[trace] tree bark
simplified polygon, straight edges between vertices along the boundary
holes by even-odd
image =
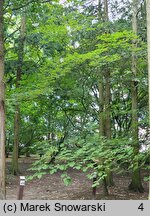
[[[108,8],[108,0],[103,0],[104,2],[104,21],[107,22],[109,21]]]
[[[104,132],[105,128],[104,117],[104,78],[103,71],[99,71],[98,74],[98,87],[99,99],[98,103],[99,109],[99,115],[98,113],[99,121],[99,134],[100,138],[105,136]],[[102,20],[103,13],[102,12],[102,7],[101,0],[99,0],[98,3],[98,18],[100,23]],[[105,196],[108,195],[108,190],[105,176],[102,182],[103,182],[103,192]],[[93,199],[97,198],[96,197],[96,187],[94,187],[93,190]],[[105,159],[101,158],[100,157],[99,162],[102,166],[104,162],[104,160]],[[97,180],[97,176],[96,175],[93,179],[93,183]],[[98,169],[97,172],[99,172],[100,171]],[[103,171],[101,170],[100,170],[101,173]],[[96,166],[97,168],[97,165]]]
[[[129,186],[129,189],[135,191],[143,192],[144,190],[142,186],[140,174],[140,170],[138,162],[138,159],[135,159],[138,156],[139,152],[139,148],[138,129],[138,84],[136,80],[137,74],[137,57],[134,49],[136,49],[137,45],[136,38],[132,43],[133,48],[132,55],[132,80],[131,85],[132,103],[132,126],[131,124],[132,132],[132,143],[134,150],[134,157],[135,157],[133,163],[132,180]],[[132,27],[133,32],[137,35],[137,21],[138,5],[139,1],[137,0],[133,0],[133,4]]]
[[[6,198],[5,187],[5,111],[4,106],[5,102],[4,95],[5,94],[4,91],[5,87],[4,86],[4,50],[3,33],[3,0],[0,0],[0,200],[4,200]]]
[[[105,92],[104,113],[105,119],[104,126],[105,124],[104,134],[105,136],[108,140],[111,139],[111,122],[110,107],[111,97],[111,93],[110,76],[110,71],[107,65],[106,64],[104,71],[105,85]],[[107,186],[112,186],[114,185],[112,173],[109,168],[106,170],[107,176],[106,178]],[[104,0],[104,22],[108,22],[109,21],[108,8],[108,0]]]
[[[99,90],[99,133],[100,137],[104,137],[105,133],[104,135],[105,130],[104,132],[105,129],[104,126],[105,125],[104,118],[104,96],[103,75],[99,75],[98,92]],[[108,195],[107,182],[107,181],[105,177],[103,180],[103,191],[104,195]],[[101,164],[105,163],[104,162],[104,160],[102,159],[100,159]]]
[[[104,137],[104,116],[103,112],[104,104],[104,100],[103,89],[104,91],[103,86],[103,76],[100,76],[100,79],[98,84],[99,98],[99,133],[101,137]]]
[[[17,100],[15,109],[14,126],[14,146],[13,150],[12,165],[12,174],[17,175],[19,174],[18,160],[19,144],[19,139],[20,121],[20,109],[18,101]],[[16,89],[19,88],[19,83],[21,79],[22,69],[23,60],[24,52],[25,33],[25,29],[26,19],[24,15],[21,20],[21,24],[20,35],[18,47],[18,64],[17,68],[16,83]]]

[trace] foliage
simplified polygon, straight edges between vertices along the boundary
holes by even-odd
[[[146,54],[146,37],[142,19],[145,17],[144,6],[142,6],[142,12],[137,16],[140,24],[138,37],[131,31],[130,12],[130,3],[127,8],[124,2],[121,6],[116,6],[116,0],[110,8],[114,14],[117,7],[120,15],[106,23],[100,16],[98,6],[90,1],[67,1],[63,5],[56,1],[13,1],[5,1],[5,13],[4,17],[5,21],[4,31],[5,35],[5,70],[6,96],[6,111],[7,115],[6,130],[8,152],[12,150],[14,134],[14,124],[15,104],[19,104],[21,117],[19,143],[21,147],[22,153],[41,155],[40,159],[34,163],[32,169],[36,173],[30,179],[37,177],[39,178],[48,173],[52,174],[58,171],[62,172],[62,177],[67,185],[72,182],[66,171],[70,168],[80,170],[86,173],[88,178],[92,179],[96,172],[98,176],[97,180],[92,186],[98,185],[107,175],[107,170],[119,172],[132,170],[135,161],[138,161],[141,167],[145,166],[145,162],[148,157],[148,153],[140,152],[135,158],[132,145],[133,141],[131,132],[132,114],[132,106],[131,83],[136,82],[138,86],[138,104],[139,126],[140,130],[146,130],[148,125],[147,118],[147,105],[148,97],[147,86],[148,86]],[[111,134],[111,139],[99,135],[99,116],[106,117],[106,113],[101,111],[99,89],[99,84],[101,81],[104,85],[103,95],[106,91],[106,67],[110,72],[110,89],[111,95],[110,104]],[[21,79],[19,83],[19,88],[16,88],[17,57],[19,46],[20,23],[22,15],[26,15],[26,30],[23,65]],[[131,59],[133,50],[136,54],[138,71],[137,77],[133,77]],[[144,139],[140,138],[138,146],[147,145],[148,135]],[[137,41],[137,47],[133,48],[132,42]]]

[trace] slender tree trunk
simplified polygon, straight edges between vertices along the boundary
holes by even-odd
[[[134,50],[137,46],[136,40],[137,39],[133,40],[133,44],[132,61],[132,73],[133,79],[131,84],[132,102],[132,134],[134,153],[135,158],[139,153],[139,148],[138,129],[138,83],[136,82],[137,70],[137,58],[136,54]],[[132,180],[129,186],[129,189],[132,190],[136,191],[143,192],[144,190],[142,186],[140,174],[140,171],[138,163],[138,159],[135,159],[134,160],[134,168],[132,172]],[[139,1],[137,0],[133,0],[133,7],[132,26],[133,31],[137,36],[137,21],[138,5]]]
[[[106,68],[105,75],[106,86],[105,87],[105,136],[109,139],[111,139],[111,126],[110,111],[110,102],[111,98],[110,87],[110,72],[108,68]]]
[[[105,84],[106,82],[105,87],[105,136],[109,141],[111,138],[111,118],[110,111],[111,113],[110,106],[111,97],[110,88],[110,72],[108,68],[106,68],[105,75]],[[108,167],[106,171],[107,175],[106,179],[107,185],[108,186],[112,186],[114,185],[112,173]]]
[[[12,172],[14,175],[18,175],[19,171],[18,162],[19,144],[19,138],[20,120],[20,109],[19,104],[17,101],[16,104],[14,122],[14,146],[13,150],[12,165]],[[19,83],[21,79],[22,69],[23,60],[24,52],[25,33],[25,27],[26,19],[24,15],[21,20],[20,38],[19,40],[18,49],[18,64],[17,69],[16,84],[16,88],[19,88]]]
[[[103,75],[99,76],[98,91],[99,89],[99,133],[100,137],[104,137],[105,133],[104,135],[104,128],[105,130],[104,125],[105,125],[104,120],[104,109],[103,111],[104,105],[104,97],[103,93],[104,95],[103,80]],[[103,191],[104,195],[108,195],[107,182],[106,178],[104,178],[103,181]],[[103,159],[100,159],[100,160],[102,164],[104,163]]]
[[[98,84],[99,100],[99,133],[100,137],[104,137],[105,135],[105,127],[104,110],[104,75],[102,71],[100,71],[102,72],[98,74]],[[102,19],[102,5],[101,0],[99,0],[98,5],[98,16],[100,23]],[[106,178],[104,178],[103,181],[103,191],[104,195],[108,195],[108,191]],[[101,165],[102,164],[104,163],[104,159],[102,157],[100,160]],[[95,187],[95,192],[92,194],[96,194],[96,189]]]
[[[111,119],[110,110],[111,94],[110,77],[110,71],[107,65],[104,70],[105,85],[105,100],[104,109],[105,115],[104,113],[105,119],[105,127],[104,132],[105,136],[107,139],[111,139]],[[112,173],[109,168],[105,171],[107,172],[106,183],[107,181],[107,186],[113,186],[114,184],[113,180]],[[108,0],[103,0],[104,2],[104,22],[108,22],[109,21],[108,8]]]
[[[149,96],[149,104],[148,102],[149,106],[149,126],[148,135],[148,139],[150,139],[150,0],[147,0],[146,4],[147,18],[147,38],[148,54],[148,86],[149,90],[148,88]],[[149,183],[149,200],[150,198],[150,181]]]
[[[48,116],[47,120],[48,122],[48,126],[47,130],[48,128],[47,138],[49,142],[50,145],[52,141],[52,116],[51,109],[52,109],[51,105],[52,107],[51,103],[51,99],[49,96],[49,105]]]
[[[3,0],[0,0],[0,200],[4,200],[6,198],[5,187],[5,114],[4,105],[5,101],[4,96],[4,59],[4,51],[3,34]]]
[[[104,21],[107,22],[109,21],[108,8],[108,0],[103,0],[104,2]]]
[[[99,133],[101,137],[104,137],[104,116],[103,111],[104,103],[103,88],[103,76],[101,76],[98,84],[99,98]]]

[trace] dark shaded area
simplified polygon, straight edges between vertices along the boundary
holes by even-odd
[[[92,181],[88,180],[85,174],[80,171],[71,169],[70,168],[69,173],[73,180],[71,186],[65,186],[60,176],[63,173],[61,172],[52,175],[48,174],[44,176],[40,179],[35,179],[31,181],[27,182],[24,191],[24,199],[29,200],[87,200],[92,200]],[[114,174],[114,178],[115,186],[108,188],[110,196],[103,196],[103,187],[99,186],[97,189],[96,199],[117,200],[147,200],[148,196],[148,183],[143,181],[143,184],[145,191],[144,193],[132,192],[128,190],[128,186],[131,180],[131,177],[129,173],[123,174]],[[11,162],[9,157],[7,160],[7,182],[6,187],[7,199],[16,199],[18,191],[18,187],[19,177],[10,174]],[[36,159],[31,157],[32,158],[19,158],[19,162],[21,173],[21,175],[31,175],[31,172],[27,171],[31,164]],[[148,171],[142,170],[142,179],[148,175]]]

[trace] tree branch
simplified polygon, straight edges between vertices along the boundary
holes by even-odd
[[[22,5],[15,8],[12,8],[12,11],[16,11],[20,9],[24,8],[33,3],[38,3],[37,0],[31,0],[26,3]],[[44,3],[48,3],[49,2],[50,4],[51,0],[42,0],[44,1],[40,1],[38,2],[43,4]],[[4,11],[8,8],[7,7],[11,6],[9,4],[9,2],[6,7],[5,6]]]

